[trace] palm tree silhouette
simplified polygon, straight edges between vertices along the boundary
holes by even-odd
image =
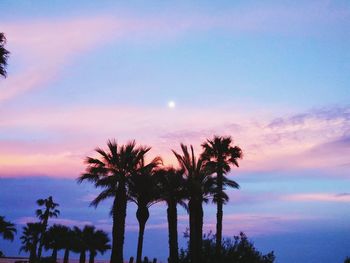
[[[43,239],[43,243],[46,250],[51,249],[52,249],[52,255],[51,257],[56,263],[57,259],[57,254],[60,249],[64,249],[66,240],[65,234],[67,233],[67,227],[62,225],[58,225],[56,224],[52,226],[45,232]]]
[[[90,254],[89,255],[89,263],[94,263],[95,256],[96,256],[98,252],[102,254],[111,248],[109,244],[110,241],[107,233],[101,230],[96,230],[94,226],[85,226],[83,230],[83,235],[84,241]]]
[[[73,230],[70,228],[64,225],[60,225],[60,232],[59,230],[60,239],[62,243],[61,245],[61,249],[64,249],[64,256],[63,263],[68,263],[69,259],[69,255],[70,251],[74,251],[74,249],[76,246],[77,241]]]
[[[5,220],[5,217],[1,216],[0,217],[0,236],[4,237],[3,238],[3,239],[12,241],[14,240],[14,236],[17,232],[17,231],[14,224],[10,222]],[[0,250],[0,254],[2,254],[3,255],[1,251]]]
[[[113,219],[112,240],[111,262],[116,263],[123,263],[123,252],[125,229],[125,221],[127,206],[127,177],[134,173],[139,169],[140,165],[143,160],[145,155],[150,149],[149,147],[136,147],[135,140],[124,145],[119,146],[114,140],[109,140],[107,144],[109,150],[105,151],[100,148],[95,149],[100,155],[100,159],[96,158],[87,157],[85,161],[87,165],[86,172],[82,176],[78,178],[78,182],[80,183],[85,180],[89,181],[95,184],[95,186],[103,188],[102,192],[92,201],[91,205],[96,206],[102,201],[109,198],[114,198],[111,214]]]
[[[0,32],[0,75],[4,77],[8,76],[7,75],[6,69],[7,63],[8,58],[10,53],[8,52],[10,51],[6,50],[4,46],[5,46],[6,42],[6,38],[4,34]]]
[[[229,198],[225,191],[225,186],[226,186],[238,189],[239,187],[238,183],[225,177],[225,175],[231,170],[231,166],[235,166],[238,167],[238,159],[242,157],[242,150],[237,146],[232,146],[232,139],[230,136],[226,137],[214,136],[213,140],[208,140],[204,143],[202,145],[204,152],[202,153],[202,157],[205,161],[208,169],[216,174],[216,187],[214,196],[213,200],[217,205],[217,212],[216,235],[216,256],[219,263],[220,261],[221,250],[222,242],[222,232],[223,210],[223,205],[228,202]]]
[[[47,228],[49,218],[53,217],[57,218],[60,212],[57,208],[60,205],[53,201],[52,196],[50,196],[46,199],[38,199],[37,202],[38,205],[43,207],[43,209],[37,209],[36,212],[36,216],[40,219],[42,226],[42,231],[40,236],[38,253],[38,257],[40,260],[42,251],[43,243],[43,238]]]
[[[156,173],[158,183],[160,188],[161,199],[166,202],[167,206],[167,214],[169,238],[169,263],[178,263],[179,259],[178,250],[178,242],[177,219],[177,204],[179,204],[187,209],[186,203],[184,201],[186,197],[184,189],[184,185],[185,183],[183,175],[185,170],[177,169],[171,167],[158,169]]]
[[[80,254],[79,259],[79,263],[85,263],[86,259],[86,252],[88,249],[86,242],[87,229],[85,228],[82,230],[79,228],[75,226],[73,229],[75,237],[74,252],[76,252]]]
[[[137,209],[136,216],[139,223],[139,232],[137,250],[137,254],[136,263],[142,263],[142,253],[144,232],[146,223],[149,217],[149,207],[156,203],[160,201],[160,190],[154,175],[154,171],[163,161],[158,157],[153,159],[149,164],[145,165],[143,160],[142,160],[138,171],[129,176],[128,181],[128,199],[136,204],[138,208]]]
[[[188,147],[181,143],[182,155],[179,154],[173,150],[173,152],[177,159],[181,168],[184,170],[185,178],[185,189],[189,200],[188,205],[189,210],[190,240],[190,244],[189,249],[190,253],[191,263],[198,263],[202,262],[201,255],[203,232],[203,202],[208,202],[208,197],[214,193],[214,180],[210,176],[210,174],[206,168],[204,160],[200,157],[197,159],[194,154],[193,145],[190,146],[190,153]]]
[[[23,228],[23,233],[21,237],[20,237],[22,245],[20,249],[20,253],[22,251],[29,252],[30,254],[29,259],[29,263],[31,263],[36,262],[37,258],[37,254],[36,254],[38,242],[39,242],[40,236],[42,232],[42,227],[43,227],[41,223],[27,223]]]

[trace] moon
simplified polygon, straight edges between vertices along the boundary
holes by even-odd
[[[168,108],[172,109],[175,108],[176,105],[174,101],[169,101],[168,104]]]

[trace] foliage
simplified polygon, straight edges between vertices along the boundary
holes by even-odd
[[[0,33],[0,76],[6,77],[7,73],[6,71],[7,61],[10,53],[9,51],[5,49],[6,39],[4,33]]]
[[[242,231],[239,235],[232,238],[228,238],[223,240],[222,247],[221,263],[273,263],[275,259],[274,253],[273,251],[265,255],[264,255],[255,248],[253,243],[249,241],[246,235]],[[203,263],[217,263],[216,251],[215,236],[211,232],[203,237],[202,258]],[[180,254],[180,263],[190,263],[190,258],[188,249],[181,249]],[[184,237],[188,238],[188,232],[186,232]]]
[[[350,263],[350,257],[346,257],[346,260],[345,258],[344,263]]]
[[[14,237],[14,234],[17,232],[14,224],[10,222],[5,220],[5,217],[1,216],[0,217],[0,236],[4,237],[3,238],[3,239],[13,241]]]

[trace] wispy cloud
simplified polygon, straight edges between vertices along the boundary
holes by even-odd
[[[306,193],[304,194],[297,194],[287,195],[283,197],[283,199],[288,201],[309,202],[338,202],[343,203],[343,202],[347,203],[350,202],[350,193],[330,194],[332,193]]]
[[[20,68],[10,74],[6,82],[1,82],[2,90],[0,94],[0,101],[9,100],[29,91],[50,86],[51,82],[61,77],[62,70],[83,54],[109,43],[127,40],[135,40],[141,45],[148,42],[161,42],[183,37],[188,34],[208,32],[212,30],[223,30],[232,34],[251,33],[298,34],[312,34],[325,31],[332,35],[335,27],[348,33],[346,23],[350,16],[350,8],[332,6],[326,1],[311,1],[306,4],[302,4],[290,6],[278,5],[271,6],[267,5],[260,5],[253,7],[228,10],[215,15],[204,12],[200,13],[193,12],[189,14],[180,12],[165,13],[157,16],[137,16],[131,14],[117,17],[109,13],[95,16],[60,18],[42,18],[35,21],[7,22],[2,23],[2,29],[7,35],[9,48],[11,52],[11,64],[15,62]]]

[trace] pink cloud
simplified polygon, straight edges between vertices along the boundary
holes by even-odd
[[[283,199],[287,201],[310,202],[332,202],[349,203],[350,201],[350,194],[348,193],[339,194],[323,193],[307,193],[305,194],[297,194],[287,195],[282,198]]]
[[[232,117],[231,113],[233,109],[217,109],[213,110],[181,108],[173,111],[156,108],[110,107],[81,108],[77,107],[58,111],[54,109],[34,109],[29,112],[4,111],[0,126],[4,129],[16,131],[24,131],[33,133],[47,134],[43,138],[30,141],[16,139],[0,142],[0,162],[2,175],[46,174],[60,176],[76,176],[84,170],[83,160],[86,155],[94,155],[93,149],[97,146],[104,147],[107,138],[117,138],[121,144],[131,139],[135,139],[140,143],[153,146],[150,156],[162,155],[166,163],[177,164],[170,149],[179,150],[179,142],[195,144],[196,152],[200,151],[200,143],[214,134],[233,135],[235,142],[244,150],[244,159],[240,161],[240,169],[234,169],[235,173],[278,170],[283,171],[292,171],[310,169],[326,171],[345,175],[350,168],[344,164],[348,163],[349,141],[344,135],[350,126],[347,108],[343,109],[325,111],[323,115],[318,111],[306,114],[302,121],[295,122],[295,118],[285,120],[283,125],[270,125],[275,122],[272,113],[262,113],[258,115],[235,108],[238,117]],[[110,122],[109,117],[112,113],[114,117],[114,122]],[[118,125],[121,123],[128,123],[128,125]],[[94,127],[105,127],[98,130]],[[333,154],[328,155],[330,148]]]

